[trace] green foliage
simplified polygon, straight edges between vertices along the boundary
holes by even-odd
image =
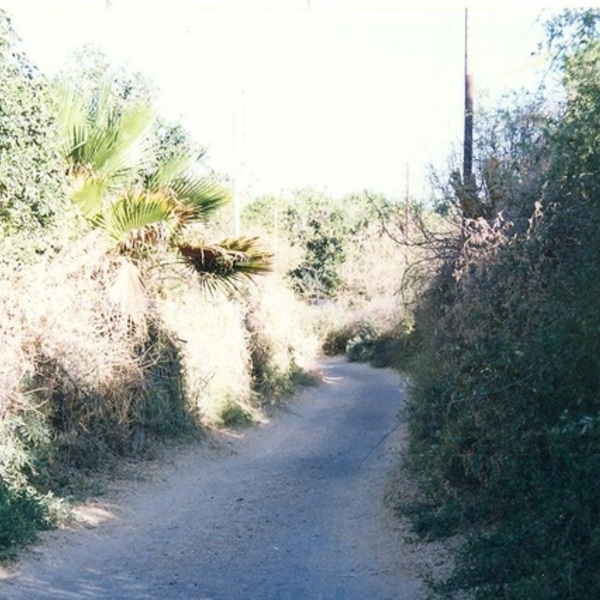
[[[340,285],[340,279],[337,273],[336,269],[344,259],[342,239],[333,233],[327,231],[327,216],[323,214],[307,220],[306,227],[305,256],[300,265],[290,271],[289,275],[293,282],[296,291],[302,295],[316,299],[331,296]]]
[[[331,356],[344,354],[350,340],[354,337],[357,326],[357,324],[353,322],[349,323],[344,323],[341,327],[336,327],[327,332],[323,341],[323,350],[326,355]]]
[[[352,337],[347,341],[345,349],[346,355],[350,361],[367,361],[371,355],[375,344],[381,333],[374,325],[368,322],[358,322],[352,333]]]
[[[71,178],[75,185],[74,200],[82,203],[86,202],[87,189],[79,190],[78,186],[93,185],[99,188],[101,200],[108,192],[119,190],[130,183],[139,164],[147,160],[151,149],[149,145],[147,133],[154,117],[148,105],[128,105],[117,108],[113,105],[112,99],[113,95],[111,82],[107,82],[97,91],[97,95],[92,99],[86,99],[76,88],[61,84],[57,92],[61,115],[60,129],[63,142],[62,151],[69,165]],[[100,211],[100,207],[94,207],[93,211],[83,211],[86,218],[92,219]]]
[[[345,217],[342,207],[338,207],[324,196],[311,192],[305,192],[288,208],[286,216],[288,222],[293,228],[293,242],[301,246],[303,250],[302,262],[288,273],[296,291],[305,297],[312,298],[320,298],[332,296],[341,283],[337,270],[344,259],[346,227]]]
[[[370,352],[369,361],[371,365],[377,368],[389,367],[394,368],[402,372],[409,371],[411,362],[417,350],[418,345],[414,330],[402,322],[399,325],[389,331],[385,331],[376,339]]]
[[[223,403],[218,412],[217,415],[221,425],[227,427],[238,427],[251,425],[253,421],[252,415],[238,403],[232,399],[228,399]]]
[[[10,558],[19,547],[31,542],[36,538],[39,529],[46,529],[52,525],[51,513],[47,500],[27,487],[13,487],[0,478],[0,559]]]
[[[404,304],[412,298],[413,286],[405,276],[410,262],[419,255],[419,249],[409,245],[413,234],[417,234],[415,219],[428,219],[425,212],[366,192],[339,199],[328,197],[310,190],[301,190],[289,197],[266,197],[257,199],[244,209],[245,227],[255,227],[262,234],[266,229],[279,258],[274,265],[278,271],[285,272],[299,297],[311,303],[316,329],[322,340],[324,353],[331,355],[347,353],[353,359],[368,360],[380,367],[399,363],[398,356],[406,358],[410,318]]]
[[[38,530],[48,528],[54,524],[57,515],[50,496],[42,494],[28,481],[36,471],[39,453],[41,449],[47,446],[49,439],[49,429],[38,412],[30,409],[23,403],[20,410],[14,410],[10,413],[0,410],[0,558],[10,558],[19,547],[34,540]]]
[[[328,355],[345,354],[349,361],[368,362],[376,368],[393,367],[401,371],[406,369],[414,350],[414,335],[402,322],[392,329],[384,328],[379,324],[366,320],[361,320],[347,324],[340,329],[336,329],[330,332],[324,343],[324,350]]]
[[[210,216],[230,200],[223,186],[198,175],[196,160],[189,156],[166,152],[164,148],[155,149],[148,134],[153,118],[151,109],[146,105],[115,104],[109,82],[96,89],[93,98],[87,98],[74,86],[62,85],[61,92],[63,152],[68,162],[71,182],[71,198],[91,226],[103,232],[116,252],[126,257],[114,294],[133,320],[143,320],[144,290],[143,268],[150,258],[169,252],[196,274],[207,289],[235,290],[241,282],[269,270],[271,255],[260,248],[255,238],[228,239],[209,245],[198,234],[197,226],[204,225]],[[150,157],[154,157],[152,170],[150,166]]]
[[[299,261],[288,269],[288,276],[295,291],[303,298],[315,300],[331,298],[341,291],[343,280],[340,269],[356,236],[368,227],[369,223],[379,217],[368,194],[353,196],[337,200],[315,190],[305,189],[295,192],[291,198],[275,197],[259,198],[244,209],[244,221],[250,225],[259,224],[278,237],[284,237],[291,246],[299,250]],[[377,197],[377,202],[387,209],[386,200]]]
[[[43,253],[58,245],[58,234],[55,227],[66,205],[63,189],[65,165],[60,154],[56,125],[56,113],[47,83],[41,75],[19,50],[17,37],[6,14],[0,9],[0,86],[2,93],[0,108],[0,252],[2,262],[13,261],[31,261],[35,255]]]
[[[599,100],[597,41],[592,39],[573,48],[564,63],[565,102],[551,118],[523,120],[521,137],[511,115],[506,120],[505,139],[492,139],[496,149],[513,147],[527,171],[517,173],[513,162],[498,162],[507,171],[498,181],[499,199],[509,217],[463,222],[458,240],[445,240],[437,273],[415,312],[419,353],[411,368],[412,393],[408,411],[410,442],[407,461],[420,479],[424,501],[408,509],[421,535],[443,536],[467,532],[453,575],[435,588],[446,597],[505,598],[529,600],[596,598],[600,593],[597,556],[600,538],[600,484],[598,477],[600,350],[600,314],[596,308],[600,285],[600,157],[595,141],[600,128],[595,107]],[[583,13],[583,26],[589,26],[590,13]]]

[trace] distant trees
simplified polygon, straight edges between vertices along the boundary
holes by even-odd
[[[244,219],[248,225],[258,224],[284,238],[297,252],[297,259],[288,269],[287,276],[297,294],[307,299],[328,299],[344,292],[345,285],[342,274],[342,267],[351,254],[356,259],[352,250],[369,229],[371,236],[375,238],[383,234],[380,228],[380,219],[384,213],[389,217],[399,212],[400,208],[381,196],[372,197],[367,194],[358,194],[339,199],[335,199],[319,191],[308,189],[296,190],[290,198],[276,197],[258,198],[247,206],[244,213]]]

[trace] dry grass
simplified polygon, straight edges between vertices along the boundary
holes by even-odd
[[[85,463],[92,457],[82,457],[88,445],[82,442],[93,437],[110,439],[120,445],[126,445],[132,410],[144,386],[144,367],[135,355],[135,348],[139,341],[131,332],[127,322],[106,297],[111,281],[112,269],[100,240],[92,236],[73,246],[56,260],[6,275],[0,285],[0,304],[8,317],[0,322],[0,336],[8,350],[2,353],[0,364],[3,415],[33,413],[42,417],[55,447],[68,448],[68,455],[78,448],[78,458]]]
[[[419,248],[401,244],[381,231],[378,225],[373,224],[359,234],[346,251],[346,258],[339,270],[341,281],[340,291],[335,299],[314,308],[319,329],[327,353],[343,353],[350,339],[362,336],[367,332],[375,339],[387,336],[394,336],[401,331],[410,331],[412,320],[410,305],[413,292],[408,278],[410,266],[421,257]]]
[[[293,292],[283,284],[277,275],[261,279],[252,290],[248,302],[248,311],[247,324],[249,331],[253,333],[252,350],[265,353],[271,367],[283,373],[298,368],[309,372],[315,368],[315,361],[319,348],[319,341],[315,333],[312,311],[306,304],[297,300]]]
[[[207,296],[195,285],[175,285],[168,288],[161,299],[157,300],[157,311],[166,328],[173,333],[176,345],[180,348],[182,362],[186,403],[192,415],[199,421],[211,425],[218,425],[220,408],[227,402],[232,400],[241,404],[248,404],[251,390],[250,359],[248,348],[248,335],[243,326],[244,313],[242,304],[219,295]]]
[[[0,340],[3,350],[0,360],[0,427],[5,432],[0,439],[3,462],[19,466],[26,462],[16,446],[35,455],[63,475],[72,467],[97,468],[110,455],[137,452],[148,442],[147,433],[170,434],[194,424],[199,427],[220,425],[223,411],[235,404],[259,420],[262,402],[257,402],[257,371],[268,375],[274,382],[287,378],[293,370],[309,367],[318,346],[299,304],[276,276],[266,277],[242,297],[208,296],[196,285],[180,278],[162,279],[157,275],[147,282],[148,301],[144,325],[130,323],[110,294],[120,263],[111,258],[99,237],[93,234],[74,244],[53,261],[15,272],[5,272],[0,282],[0,308],[6,317],[0,323]],[[41,434],[14,446],[23,436],[16,433],[23,415],[34,415]]]

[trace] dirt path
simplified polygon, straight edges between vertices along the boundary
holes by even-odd
[[[317,600],[417,600],[425,597],[423,585],[406,566],[389,511],[382,504],[387,479],[397,460],[398,428],[396,415],[402,403],[399,378],[393,372],[333,359],[323,363],[324,383],[292,400],[287,411],[269,423],[247,431],[218,449],[199,448],[177,457],[172,464],[162,465],[151,479],[117,495],[114,504],[96,504],[87,511],[95,510],[99,523],[73,531],[54,532],[9,572],[0,573],[0,599],[64,599]]]

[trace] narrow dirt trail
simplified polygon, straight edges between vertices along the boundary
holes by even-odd
[[[267,424],[247,431],[220,450],[197,449],[183,454],[169,465],[163,465],[151,480],[134,486],[128,493],[119,494],[114,504],[102,507],[106,520],[95,527],[51,533],[49,539],[0,576],[0,599],[83,599],[298,600],[416,600],[426,597],[421,581],[402,572],[398,539],[394,534],[390,515],[383,504],[386,479],[397,460],[397,414],[403,402],[396,373],[334,359],[323,362],[324,382],[291,401],[286,411]]]

